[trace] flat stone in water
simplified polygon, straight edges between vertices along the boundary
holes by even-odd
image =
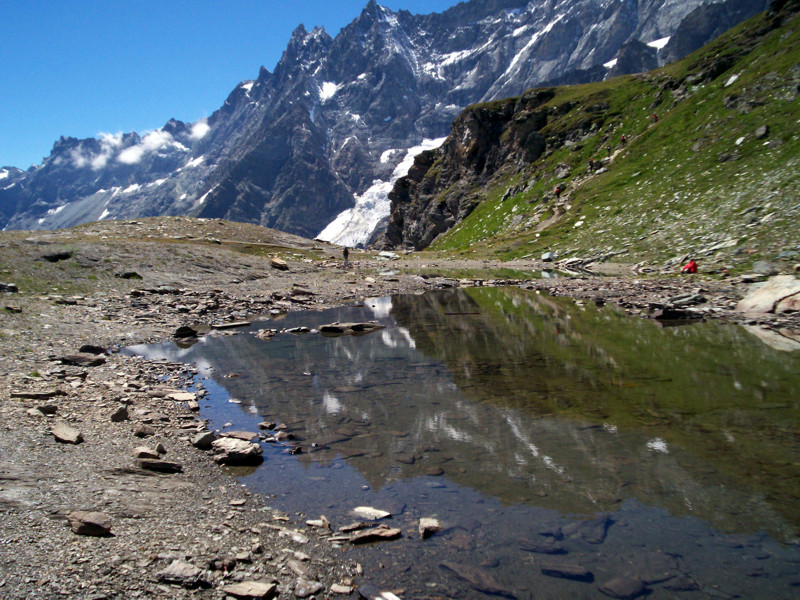
[[[552,577],[587,582],[592,582],[594,579],[593,573],[588,569],[582,566],[568,563],[552,563],[541,567],[542,574]]]
[[[465,581],[472,587],[477,590],[490,594],[497,594],[512,597],[516,597],[512,590],[502,585],[493,574],[479,568],[457,563],[450,561],[443,561],[440,566],[456,575],[459,578]]]
[[[619,577],[611,580],[599,586],[599,590],[607,596],[621,600],[632,600],[642,595],[646,592],[646,586],[644,582],[639,579],[633,578]]]

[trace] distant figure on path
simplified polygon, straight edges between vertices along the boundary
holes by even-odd
[[[349,248],[345,246],[342,251],[344,264],[344,268],[348,268],[349,250]]]
[[[626,145],[627,141],[627,137],[624,133],[623,135],[622,133],[621,140],[622,145]]]
[[[559,185],[555,188],[554,192],[557,199],[561,197],[560,196],[563,190],[562,189],[560,185]]]
[[[698,266],[695,260],[690,259],[688,263],[682,267],[681,272],[683,274],[695,274],[698,270]]]
[[[658,121],[658,115],[655,113],[653,113],[652,118],[653,119],[653,123],[657,123]]]

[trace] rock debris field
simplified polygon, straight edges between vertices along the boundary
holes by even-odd
[[[718,280],[702,277],[635,277],[631,274],[509,281],[447,276],[470,269],[488,271],[509,266],[485,261],[461,262],[410,254],[390,261],[371,252],[352,251],[345,271],[339,248],[248,225],[181,218],[162,218],[94,224],[57,232],[2,232],[0,238],[0,561],[1,598],[342,598],[375,597],[369,574],[348,556],[346,537],[315,516],[282,513],[238,483],[213,446],[192,394],[187,393],[195,371],[185,365],[149,361],[117,352],[127,345],[171,339],[182,326],[215,335],[232,323],[280,312],[317,309],[395,293],[417,293],[432,288],[463,285],[514,285],[575,297],[578,302],[615,303],[633,315],[652,318],[715,318],[745,323],[775,343],[800,347],[799,321],[791,300],[792,278],[779,287],[787,310],[775,312],[776,303],[761,302],[759,312],[742,313],[735,310],[752,286],[740,279]],[[537,269],[542,266],[527,262],[514,268]],[[419,537],[421,530],[399,532]],[[402,597],[403,581],[393,591]]]

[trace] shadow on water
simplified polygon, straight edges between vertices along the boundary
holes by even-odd
[[[274,507],[315,517],[323,513],[337,527],[359,520],[349,511],[365,504],[392,511],[392,525],[403,530],[402,540],[346,552],[372,568],[367,571],[388,588],[406,587],[406,597],[482,598],[487,593],[528,597],[603,597],[597,586],[621,576],[642,580],[651,598],[733,596],[793,598],[800,594],[800,551],[795,542],[800,524],[800,397],[800,356],[770,349],[741,328],[709,323],[664,329],[649,321],[628,318],[614,310],[512,288],[478,288],[367,300],[364,306],[288,315],[279,322],[262,322],[235,336],[206,337],[193,347],[181,349],[172,344],[132,348],[134,353],[195,363],[208,376],[202,410],[216,428],[254,429],[261,420],[285,422],[303,451],[290,456],[282,446],[265,446],[266,463],[241,479],[254,490],[271,496]],[[284,333],[264,341],[251,334],[259,328],[318,327],[326,322],[378,320],[388,328],[363,336],[330,337]],[[423,542],[415,532],[420,517],[437,517],[445,530]]]

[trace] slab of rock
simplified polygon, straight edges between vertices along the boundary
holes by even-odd
[[[116,423],[124,421],[129,420],[128,407],[124,405],[120,406],[111,414],[110,419],[111,421]]]
[[[212,444],[217,438],[215,434],[211,432],[201,432],[192,437],[191,444],[197,448],[204,450],[209,450],[212,448]]]
[[[594,580],[593,573],[588,569],[582,566],[568,563],[552,563],[541,567],[542,574],[552,577],[586,582],[590,582]]]
[[[249,442],[258,437],[258,433],[254,432],[244,431],[231,431],[227,432],[222,432],[219,437],[228,438],[232,438],[241,440]]]
[[[196,400],[197,398],[196,393],[179,391],[175,392],[169,393],[167,397],[178,402],[187,402]]]
[[[555,555],[556,554],[564,554],[566,551],[562,544],[553,537],[548,536],[544,536],[534,540],[521,540],[520,545],[521,549],[530,552],[534,553]]]
[[[86,353],[80,353],[78,354],[68,355],[61,358],[60,361],[62,364],[71,366],[90,367],[99,366],[105,364],[106,360],[105,357]]]
[[[238,598],[249,599],[268,600],[272,598],[276,595],[277,588],[276,584],[270,582],[250,581],[244,581],[242,582],[223,586],[221,589],[224,593]]]
[[[78,430],[63,423],[59,423],[54,425],[51,431],[57,442],[71,444],[81,444],[84,440],[82,435]]]
[[[401,537],[402,533],[400,529],[392,528],[386,525],[381,525],[377,527],[363,530],[353,535],[349,541],[353,544],[360,544],[378,541],[387,541],[396,539]]]
[[[132,453],[134,458],[139,459],[159,459],[160,455],[154,450],[144,446],[140,446],[133,449]]]
[[[150,459],[147,458],[138,460],[140,468],[147,470],[164,473],[178,473],[183,471],[183,467],[180,463],[158,459]]]
[[[443,568],[451,572],[459,578],[465,581],[473,588],[484,593],[516,597],[512,590],[504,586],[490,573],[482,569],[449,561],[444,561],[439,565]]]
[[[781,275],[772,278],[761,284],[753,285],[747,295],[737,304],[736,311],[747,314],[755,314],[774,313],[781,302],[800,294],[800,281],[792,275]],[[786,304],[791,305],[794,301]]]
[[[277,257],[273,257],[270,262],[270,266],[274,269],[284,271],[288,271],[289,267],[287,263],[283,260]]]
[[[442,529],[441,522],[434,518],[421,518],[419,522],[418,529],[421,538],[426,539],[430,537]]]
[[[163,570],[157,573],[157,578],[163,582],[180,585],[187,588],[210,587],[210,584],[204,575],[204,571],[197,567],[187,562],[179,560],[174,560],[171,564]]]
[[[68,521],[73,532],[79,535],[101,537],[111,536],[111,520],[105,513],[90,511],[74,511],[67,515]]]
[[[353,513],[363,518],[371,520],[378,520],[391,517],[391,513],[387,511],[373,508],[373,507],[364,506],[360,506],[353,509]]]
[[[142,424],[137,426],[134,430],[134,435],[137,437],[142,438],[151,436],[155,435],[155,430],[151,427],[147,425]]]
[[[64,395],[64,392],[56,389],[47,389],[49,390],[37,391],[12,391],[10,395],[11,398],[43,400],[52,398],[59,395]]]
[[[623,577],[617,577],[599,586],[599,590],[607,596],[621,600],[632,600],[642,595],[646,592],[646,586],[644,582],[639,579]]]
[[[263,460],[261,445],[239,439],[227,437],[215,440],[212,444],[212,449],[215,454],[214,460],[220,464],[239,465],[245,465],[260,464]]]

